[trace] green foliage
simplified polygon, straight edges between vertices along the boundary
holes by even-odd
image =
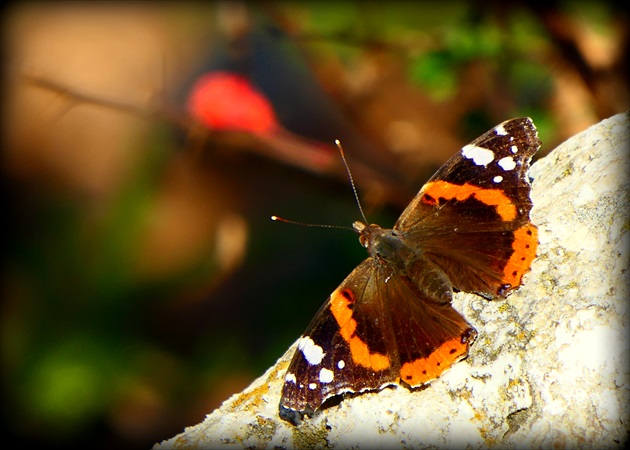
[[[17,393],[22,400],[20,413],[28,415],[52,434],[69,434],[91,423],[107,409],[126,366],[121,361],[119,349],[111,347],[111,336],[96,341],[93,331],[87,330],[81,333],[61,338],[56,342],[48,342],[46,352],[35,357],[30,366],[26,368],[23,379],[19,383],[20,388]]]

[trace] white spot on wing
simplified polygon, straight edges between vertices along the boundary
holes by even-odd
[[[508,133],[505,129],[502,124],[498,125],[494,129],[496,133],[498,135],[504,136],[508,134]]]
[[[321,346],[315,344],[313,340],[310,337],[306,336],[301,338],[298,348],[302,353],[307,361],[311,365],[316,365],[320,364],[323,358],[324,354],[323,350]]]
[[[512,145],[511,148],[512,153],[516,154],[518,151],[518,147],[516,145]]]
[[[319,374],[319,379],[321,383],[329,383],[334,380],[334,375],[332,371],[325,368],[322,368]]]
[[[478,165],[486,166],[494,160],[494,154],[491,150],[484,148],[468,144],[462,148],[462,153],[464,157],[468,159],[472,159],[475,164]]]
[[[290,382],[295,384],[297,380],[295,374],[289,372],[289,373],[286,374],[285,379],[286,382]]]
[[[503,177],[501,176],[496,176],[493,178],[493,182],[496,183],[500,183],[503,179]]]
[[[508,171],[512,170],[516,167],[516,163],[512,157],[508,156],[509,157],[505,157],[498,161],[498,164],[503,170]]]
[[[339,369],[343,369],[345,366],[345,362],[344,360],[340,360],[339,362],[338,360],[337,366]]]
[[[309,383],[308,388],[312,390],[316,389],[317,386],[316,383]]]

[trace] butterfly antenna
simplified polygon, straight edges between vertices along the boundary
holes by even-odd
[[[297,225],[309,227],[325,228],[329,228],[342,229],[354,231],[354,229],[346,226],[333,225],[329,224],[321,224],[307,223],[286,219],[275,215],[271,216],[271,220],[281,222]]]
[[[343,148],[339,140],[335,140],[335,143],[338,148],[344,165],[349,178],[357,205],[365,224],[368,224],[368,222],[361,205],[356,187],[348,164],[345,155]],[[320,224],[306,223],[283,218],[275,215],[271,216],[271,220],[280,222],[309,227],[326,228],[343,229],[352,231],[356,231],[356,229],[351,227],[327,224]]]
[[[368,224],[368,221],[364,213],[353,178],[351,171],[347,162],[343,148],[338,138],[335,143],[338,148],[344,165],[349,178],[350,183],[352,188],[357,205],[365,224]]]

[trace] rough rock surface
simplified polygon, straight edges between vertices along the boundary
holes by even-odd
[[[544,448],[624,448],[630,438],[629,301],[630,221],[629,117],[626,113],[611,117],[570,139],[532,166],[530,176],[534,179],[532,220],[539,228],[540,247],[531,271],[525,276],[523,286],[505,301],[491,303],[471,294],[457,294],[454,305],[480,333],[467,359],[459,363],[425,389],[412,391],[399,387],[349,398],[296,428],[278,417],[278,404],[283,378],[295,345],[278,362],[244,391],[233,396],[201,423],[186,429],[183,433],[154,447],[158,449],[243,447],[268,448],[392,448],[457,447]]]

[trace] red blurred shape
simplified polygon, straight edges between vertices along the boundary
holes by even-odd
[[[225,72],[213,72],[201,76],[195,83],[188,99],[188,110],[191,115],[205,125],[212,129],[230,131],[244,131],[259,134],[265,134],[277,130],[279,126],[278,121],[272,106],[262,93],[255,89],[245,77],[237,74]]]
[[[326,172],[337,166],[339,162],[336,151],[328,145],[296,135],[283,128],[279,122],[271,104],[264,95],[253,86],[247,78],[237,74],[223,71],[205,73],[195,83],[189,95],[187,106],[190,115],[210,129],[215,130],[250,133],[266,145],[256,149],[274,159],[315,172]]]

